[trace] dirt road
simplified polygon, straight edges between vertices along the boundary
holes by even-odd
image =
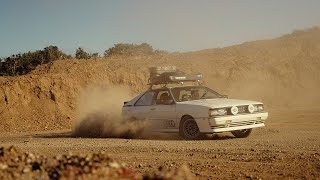
[[[234,138],[230,133],[224,133],[217,136],[210,136],[202,140],[192,141],[183,140],[174,134],[155,135],[149,138],[141,139],[89,138],[78,138],[72,137],[70,131],[21,133],[13,134],[4,133],[0,135],[0,141],[1,145],[6,147],[12,145],[27,151],[52,156],[67,153],[70,151],[76,153],[84,153],[104,151],[111,155],[117,161],[122,162],[142,173],[154,170],[161,166],[165,168],[176,168],[183,164],[187,164],[195,175],[200,179],[210,179],[215,178],[228,179],[232,178],[267,179],[281,179],[285,178],[302,179],[320,179],[320,109],[291,109],[289,110],[269,110],[270,116],[266,127],[254,130],[250,137],[243,139]]]

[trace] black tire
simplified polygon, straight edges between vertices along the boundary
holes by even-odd
[[[180,136],[184,137],[183,138],[192,140],[199,139],[201,136],[201,134],[199,130],[198,126],[196,122],[192,117],[188,116],[185,116],[181,121],[179,131]]]
[[[238,130],[230,132],[236,137],[239,138],[245,138],[249,136],[251,134],[252,130],[253,129],[244,129],[242,130]]]

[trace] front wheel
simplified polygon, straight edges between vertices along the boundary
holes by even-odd
[[[245,138],[249,136],[251,134],[252,130],[253,129],[245,129],[241,130],[231,131],[231,132],[235,137],[240,138]]]
[[[188,139],[194,140],[199,138],[201,134],[197,125],[196,121],[191,117],[186,117],[182,119],[180,127],[180,135],[185,138]]]

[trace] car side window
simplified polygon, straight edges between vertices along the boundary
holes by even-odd
[[[153,104],[153,101],[155,93],[154,91],[150,91],[148,92],[147,92],[142,96],[141,97],[135,104],[137,106],[149,106]]]
[[[173,100],[168,90],[162,90],[164,91],[159,91],[156,97],[155,101],[157,105],[169,105],[173,103]]]

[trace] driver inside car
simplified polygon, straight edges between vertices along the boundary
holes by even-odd
[[[195,89],[194,89],[192,90],[191,91],[191,99],[194,100],[199,100],[200,96],[199,94],[199,90]]]
[[[168,93],[166,92],[160,95],[160,104],[164,104],[165,105],[169,103],[167,102],[171,99]]]

